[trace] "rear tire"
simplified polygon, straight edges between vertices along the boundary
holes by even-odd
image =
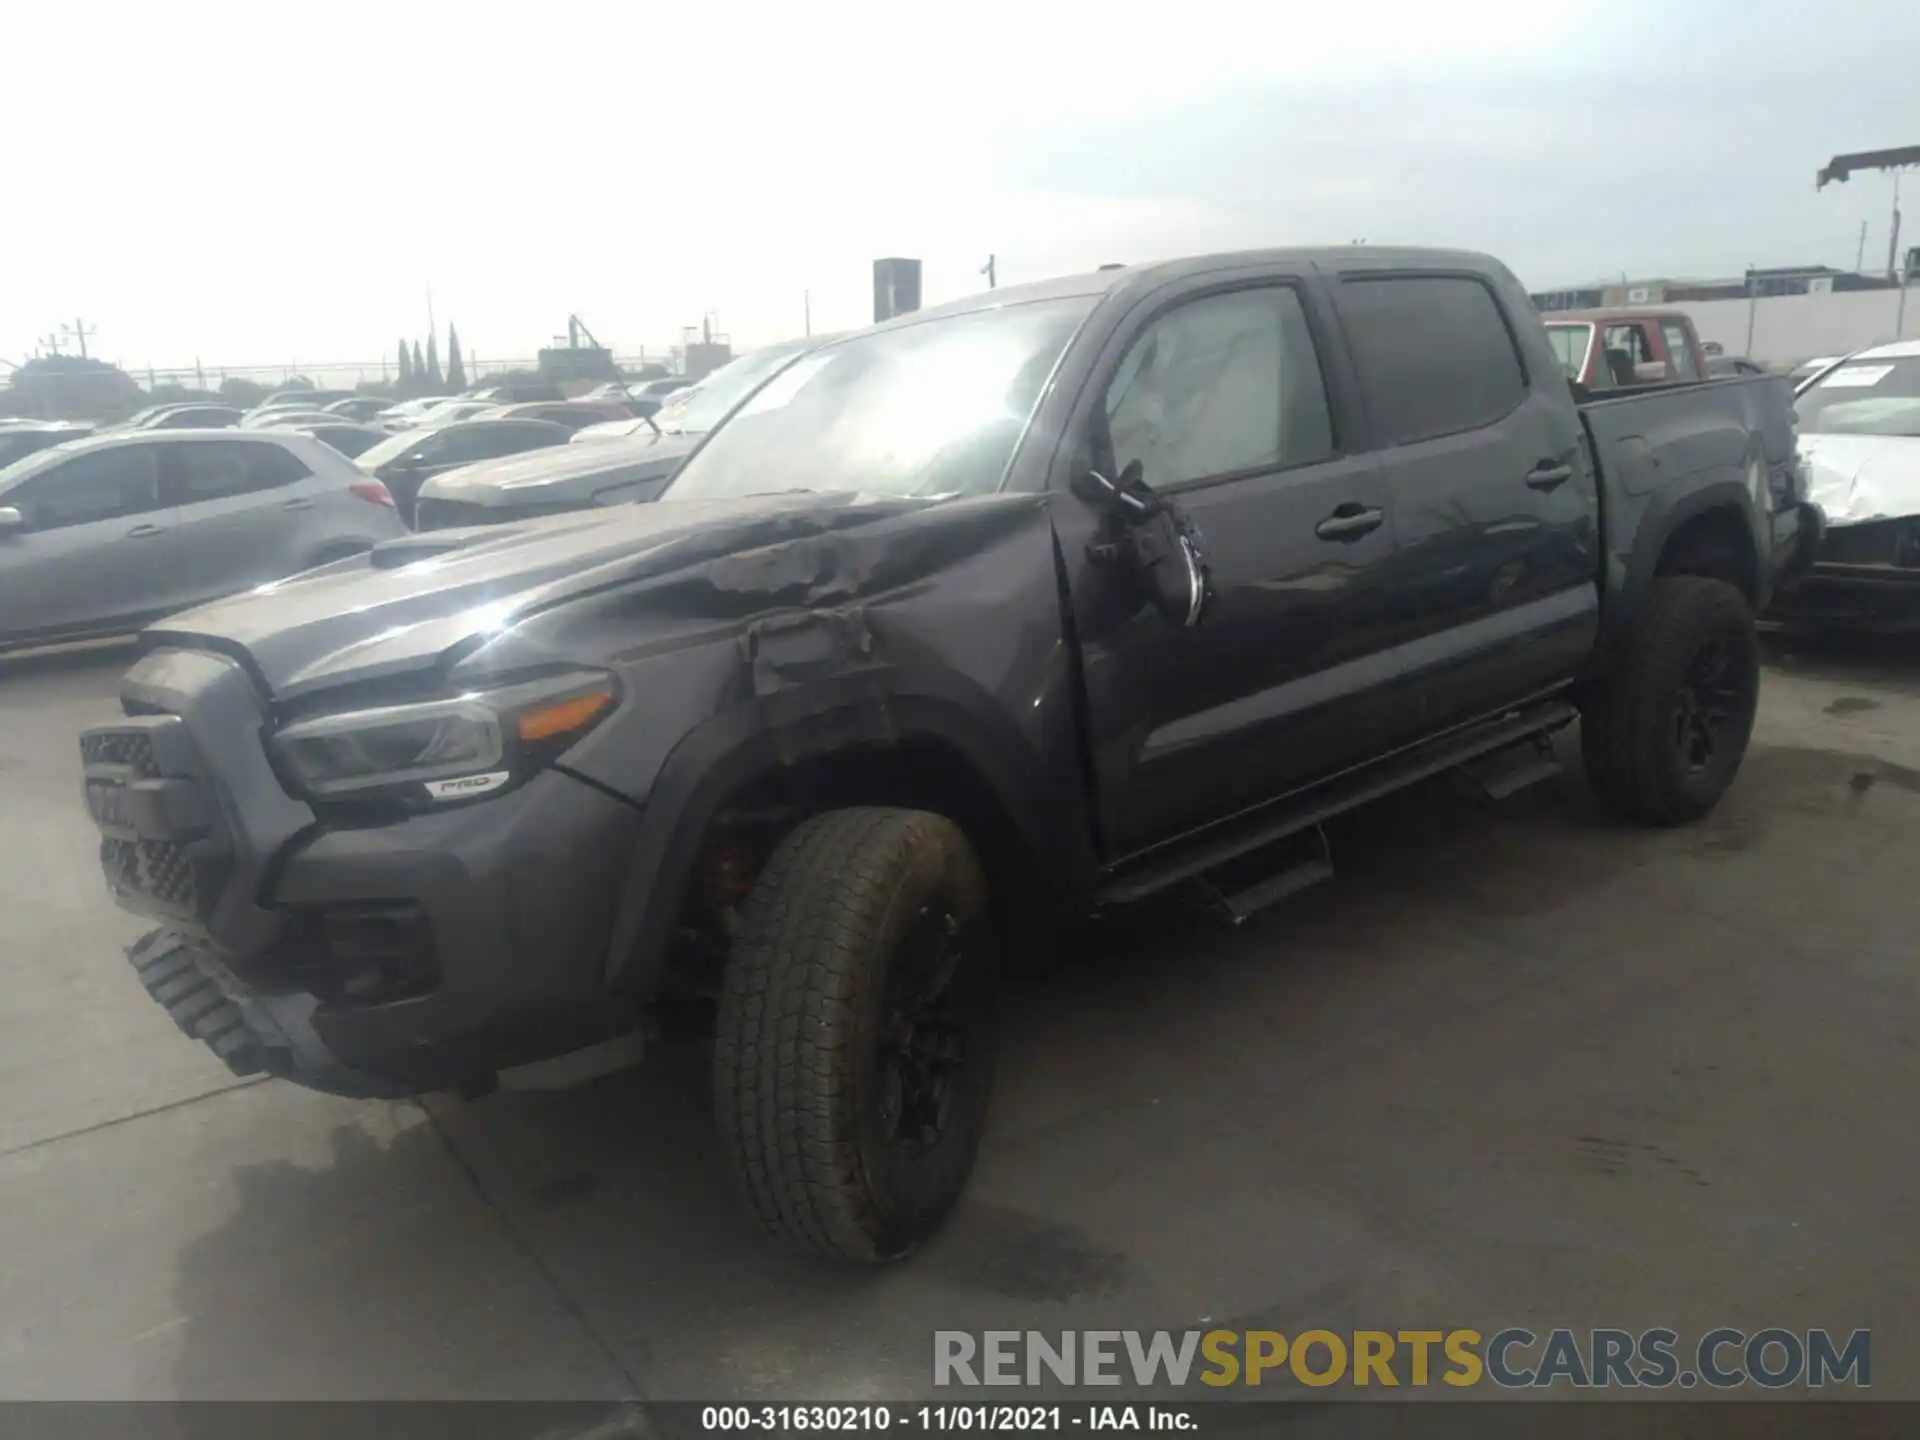
[[[1622,817],[1644,824],[1670,827],[1711,811],[1734,781],[1748,744],[1758,702],[1760,659],[1753,615],[1741,594],[1726,582],[1698,576],[1672,576],[1654,581],[1646,606],[1608,670],[1582,706],[1582,753],[1590,781],[1605,805]]]
[[[810,817],[783,839],[756,880],[725,974],[714,1045],[716,1109],[725,1150],[758,1218],[771,1233],[824,1255],[873,1263],[903,1256],[936,1230],[965,1188],[985,1123],[997,1030],[998,960],[983,871],[964,833],[943,816],[903,809],[848,808]]]

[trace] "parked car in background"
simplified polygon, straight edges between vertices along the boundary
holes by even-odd
[[[80,422],[47,422],[34,421],[21,423],[0,422],[0,470],[25,457],[66,442],[84,438],[94,433],[94,426]]]
[[[174,411],[199,408],[220,403],[215,401],[197,400],[188,402],[174,401],[145,407],[105,428],[127,429],[150,428],[155,420]]]
[[[687,377],[671,377],[633,383],[626,387],[625,395],[635,400],[656,400],[664,403],[669,396],[690,386],[695,382]]]
[[[244,412],[235,407],[206,405],[184,405],[169,408],[144,420],[137,428],[150,429],[213,429],[234,427],[241,423]]]
[[[339,420],[326,423],[315,423],[292,427],[311,435],[349,459],[356,458],[374,445],[391,438],[391,432],[379,427]]]
[[[469,390],[465,398],[490,402],[495,405],[500,405],[539,401],[562,401],[567,397],[556,383],[532,380],[515,380],[481,385]]]
[[[1803,387],[1816,378],[1824,371],[1840,363],[1846,356],[1822,356],[1805,361],[1793,367],[1788,376],[1796,387]]]
[[[1796,393],[1800,458],[1806,469],[1808,494],[1826,511],[1827,531],[1811,570],[1778,597],[1772,611],[1776,618],[1810,624],[1904,629],[1920,627],[1920,341],[1870,347],[1832,363]]]
[[[146,421],[152,417],[170,410],[192,405],[216,403],[207,399],[187,402],[176,401],[154,404],[141,408],[117,423],[126,427],[140,427]]]
[[[695,385],[674,392],[650,419],[637,417],[586,427],[576,433],[575,442],[586,443],[660,433],[673,440],[688,442],[681,446],[661,445],[655,450],[662,460],[677,464],[700,438],[717,428],[729,413],[762,384],[798,358],[841,336],[825,334],[768,345],[744,354],[710,373]]]
[[[310,436],[280,432],[134,430],[110,432],[60,445],[0,470],[0,648],[130,631],[154,617],[341,558],[405,533],[385,488]]]
[[[469,419],[433,428],[402,431],[363,451],[353,462],[386,484],[403,518],[412,525],[416,498],[423,484],[437,474],[476,462],[567,443],[573,433],[564,426],[537,419]]]
[[[540,419],[567,426],[571,432],[589,425],[635,417],[635,402],[623,398],[618,400],[604,401],[579,400],[556,402],[531,402],[495,407],[481,412],[476,418],[501,419]]]
[[[256,410],[291,407],[320,409],[333,402],[354,397],[357,391],[342,389],[291,388],[271,393],[256,406]]]
[[[376,395],[356,394],[319,406],[324,412],[359,423],[370,423],[387,411],[393,403],[390,398]]]
[[[448,397],[434,396],[414,398],[389,405],[374,417],[376,423],[395,428],[405,428],[417,422],[420,417],[432,410],[448,402]]]
[[[652,500],[659,494],[695,442],[687,437],[649,433],[590,445],[570,444],[473,464],[436,475],[424,482],[417,496],[414,525],[420,531],[512,521],[578,510]]]
[[[472,418],[499,407],[492,402],[467,398],[442,398],[415,415],[410,422],[409,428],[430,428]]]
[[[1680,311],[1607,309],[1558,313],[1542,317],[1550,342],[1568,377],[1593,391],[1700,379],[1706,376],[1706,359],[1690,317]]]
[[[310,425],[336,423],[341,419],[322,410],[300,411],[296,409],[271,413],[260,418],[250,429],[306,428]]]

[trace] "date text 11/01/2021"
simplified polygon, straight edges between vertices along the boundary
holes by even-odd
[[[1200,1428],[1191,1411],[1179,1406],[1126,1403],[1109,1405],[1082,1404],[1067,1406],[960,1404],[905,1405],[872,1404],[846,1405],[711,1406],[701,1409],[702,1431],[872,1431],[876,1430],[981,1431],[1140,1430],[1189,1433]]]

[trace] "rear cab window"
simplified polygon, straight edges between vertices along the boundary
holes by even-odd
[[[1495,296],[1487,284],[1473,277],[1438,274],[1407,276],[1346,275],[1337,288],[1341,318],[1356,359],[1369,415],[1380,444],[1402,445],[1488,427],[1514,411],[1526,397],[1528,387],[1522,355]]]
[[[1662,333],[1671,370],[1671,378],[1682,380],[1696,380],[1701,378],[1685,326],[1680,321],[1662,321]]]
[[[1583,323],[1549,323],[1545,326],[1547,334],[1557,360],[1570,379],[1579,380],[1586,366],[1588,353],[1593,341],[1594,326]]]

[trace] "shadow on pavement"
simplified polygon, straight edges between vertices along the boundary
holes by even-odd
[[[1779,1323],[1864,1285],[1884,1259],[1845,1239],[1866,1219],[1846,1195],[1884,1185],[1891,1142],[1856,1146],[1825,1123],[1844,1111],[1863,1137],[1907,1124],[1885,1084],[1900,1016],[1877,998],[1892,931],[1871,914],[1801,915],[1783,881],[1839,846],[1826,883],[1870,871],[1911,823],[1901,793],[1859,795],[1845,756],[1758,751],[1740,791],[1702,826],[1654,833],[1599,822],[1571,757],[1562,780],[1494,807],[1467,802],[1444,780],[1398,796],[1336,827],[1337,880],[1237,929],[1202,923],[1173,902],[1091,929],[1012,981],[996,1109],[973,1187],[950,1225],[909,1264],[863,1270],[789,1253],[760,1235],[737,1197],[710,1119],[708,1051],[695,1025],[670,1032],[643,1067],[575,1091],[427,1101],[430,1117],[382,1147],[343,1131],[327,1170],[276,1164],[240,1172],[238,1212],[182,1256],[179,1308],[196,1318],[176,1373],[181,1394],[230,1394],[235,1366],[253,1365],[249,1394],[326,1394],[327,1376],[352,1375],[355,1393],[585,1396],[627,1382],[646,1398],[901,1398],[929,1393],[932,1330],[1233,1323],[1363,1326],[1439,1312],[1603,1324],[1617,1310],[1673,1323]],[[444,1164],[451,1153],[471,1204],[424,1200],[408,1178]],[[1827,1259],[1820,1292],[1772,1253],[1820,1244]],[[1803,1022],[1816,993],[1836,1012],[1825,1028]],[[1711,1314],[1674,1313],[1688,1296],[1712,1298]]]
[[[1762,633],[1762,650],[1767,662],[1787,673],[1848,684],[1869,684],[1920,696],[1920,633],[1877,633],[1861,631],[1772,628]]]

